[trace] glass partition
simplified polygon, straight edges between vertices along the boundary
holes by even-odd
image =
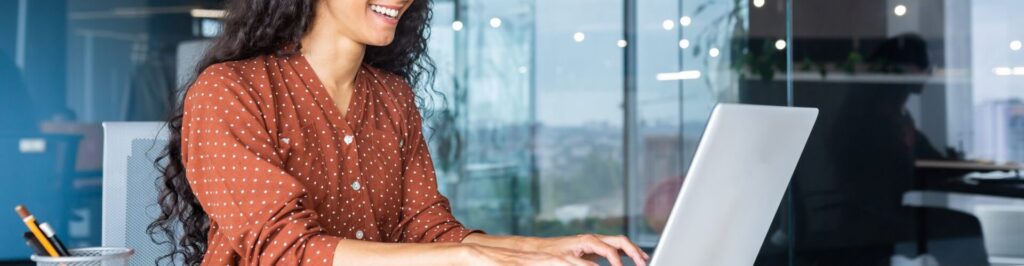
[[[531,228],[536,211],[534,190],[532,141],[535,115],[532,109],[535,92],[532,85],[534,77],[533,65],[535,14],[533,1],[506,1],[490,3],[482,1],[440,1],[435,3],[432,25],[431,51],[439,68],[436,86],[446,96],[433,111],[430,141],[439,172],[442,191],[455,203],[453,211],[465,223],[478,225],[480,229],[497,234],[513,234]]]
[[[882,0],[874,1],[795,1],[793,11],[793,104],[820,108],[820,116],[793,181],[794,259],[795,265],[886,265],[920,261],[942,265],[1014,265],[1024,263],[1023,238],[1017,233],[1024,229],[1024,187],[1019,176],[1018,114],[1020,109],[1021,61],[1020,41],[1024,32],[1015,26],[1017,1],[944,1]],[[763,99],[782,95],[781,90],[758,96]]]

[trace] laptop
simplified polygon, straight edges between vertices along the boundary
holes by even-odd
[[[729,104],[719,104],[714,108],[691,165],[651,261],[652,266],[698,265],[703,266],[728,265],[749,265],[753,264],[783,196],[817,117],[818,109],[806,108]]]

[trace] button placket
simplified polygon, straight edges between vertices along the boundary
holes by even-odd
[[[344,134],[343,140],[345,144],[345,145],[349,145],[349,146],[345,149],[350,151],[348,152],[353,152],[356,148],[350,145],[353,141],[354,141],[354,137],[353,135],[348,133],[349,132],[344,132],[345,136]],[[358,192],[362,187],[361,183],[357,179],[351,183],[350,186],[353,190],[354,191]],[[357,170],[358,168],[358,164],[356,164],[357,166]]]
[[[359,176],[362,174],[357,160],[359,152],[355,145],[352,145],[355,139],[354,133],[346,130],[342,132],[343,135],[342,140],[345,146],[346,153],[351,155],[353,162],[349,165],[356,168],[353,169],[357,171],[352,177],[352,181],[349,186],[355,194],[360,195],[356,197],[362,198],[365,192],[362,191],[363,185],[359,180]],[[366,237],[364,230],[356,230],[354,237],[360,241]]]

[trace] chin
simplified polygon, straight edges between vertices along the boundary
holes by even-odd
[[[368,42],[363,43],[370,46],[387,46],[391,44],[394,40],[394,35],[389,35],[391,36],[382,36],[369,38]]]

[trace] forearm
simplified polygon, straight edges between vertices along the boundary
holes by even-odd
[[[455,243],[430,243],[426,244],[414,243],[388,243],[354,240],[341,240],[336,247],[332,265],[336,266],[351,265],[464,265],[466,254],[464,245]]]
[[[478,233],[474,233],[465,237],[462,242],[464,244],[473,244],[494,247],[530,251],[535,251],[535,238],[531,237],[515,236],[495,236]]]

